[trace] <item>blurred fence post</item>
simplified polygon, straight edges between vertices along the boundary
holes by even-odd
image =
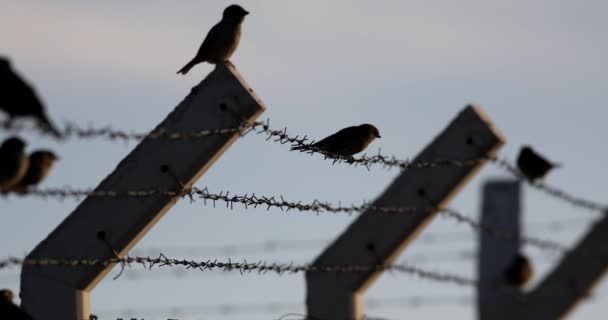
[[[494,285],[490,286],[486,285],[478,287],[477,298],[478,319],[483,320],[518,319],[515,315],[520,307],[520,296],[516,296],[518,292],[505,290],[496,290],[496,287],[503,285],[503,272],[511,262],[514,255],[520,251],[521,201],[520,181],[516,180],[491,180],[484,185],[480,220],[481,224],[514,236],[508,239],[496,237],[494,235],[483,232],[479,233],[479,240],[478,277],[480,283]]]
[[[368,208],[314,261],[313,266],[334,265],[372,265],[392,263],[397,257],[433,219],[439,211],[422,211],[410,214],[383,214]],[[482,166],[485,162],[481,161],[476,163],[463,166],[443,166],[408,169],[395,179],[385,192],[373,202],[372,206],[428,208],[431,204],[440,208],[446,205]],[[492,155],[504,144],[504,137],[494,126],[490,120],[478,107],[468,105],[413,161],[435,161],[439,159],[454,160],[477,159]],[[350,320],[363,318],[362,294],[382,272],[371,269],[369,272],[353,273],[333,273],[307,272],[307,305],[308,317],[313,319]]]
[[[181,197],[160,195],[149,197],[126,197],[102,198],[88,197],[28,255],[27,259],[63,258],[70,259],[107,259],[124,256],[164,215]],[[195,138],[173,139],[163,138],[142,140],[135,148],[96,189],[120,192],[155,189],[177,190],[192,186],[238,137],[241,132],[231,132],[224,134]],[[266,109],[234,68],[226,65],[219,65],[159,124],[156,130],[165,129],[170,132],[195,132],[208,129],[237,128],[245,121],[253,121]],[[90,311],[89,293],[115,265],[100,265],[83,267],[35,266],[25,264],[22,269],[21,282],[22,307],[37,320],[78,320],[89,319]],[[146,112],[144,105],[138,112]]]

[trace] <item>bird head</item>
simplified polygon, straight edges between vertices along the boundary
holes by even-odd
[[[14,295],[12,291],[9,289],[1,289],[0,292],[0,299],[1,299],[7,302],[11,302],[12,303],[14,299]]]
[[[528,145],[523,145],[520,152],[523,154],[529,154],[533,153],[532,147]]]
[[[377,138],[381,138],[379,131],[376,127],[370,124],[363,124],[359,126],[361,128],[367,132],[370,137]]]
[[[224,10],[223,15],[223,19],[233,21],[241,22],[244,18],[245,16],[249,14],[250,13],[240,6],[235,4],[229,6]]]
[[[0,147],[0,149],[9,150],[12,152],[22,152],[25,148],[25,142],[21,139],[17,137],[13,136],[14,137],[10,137],[5,140],[4,141]]]
[[[50,168],[53,164],[55,161],[59,160],[59,158],[56,154],[49,150],[38,150],[36,151],[31,153],[29,157],[30,159],[30,163],[39,163],[42,167],[46,168]]]

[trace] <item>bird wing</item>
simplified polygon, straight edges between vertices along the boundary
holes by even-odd
[[[38,115],[42,115],[43,111],[43,106],[41,101],[33,87],[15,73],[11,71],[11,74],[7,74],[4,82],[7,88],[9,102],[5,107],[5,109],[10,109],[9,113],[20,115],[27,114]]]
[[[343,149],[344,146],[350,141],[356,137],[356,126],[352,126],[343,129],[329,136],[314,144],[313,146],[318,147],[318,148],[332,153],[336,153]]]
[[[216,46],[218,36],[221,32],[222,25],[221,27],[222,22],[219,22],[211,28],[207,34],[197,53],[197,57],[206,60],[208,57],[209,53],[213,51],[213,47]]]

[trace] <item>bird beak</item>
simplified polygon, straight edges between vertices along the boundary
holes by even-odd
[[[246,11],[244,12],[244,16],[248,15],[250,12]]]
[[[377,138],[381,138],[381,137],[378,133]]]

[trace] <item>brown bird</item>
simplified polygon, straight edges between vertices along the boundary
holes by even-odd
[[[9,191],[18,184],[25,175],[28,169],[29,164],[29,160],[25,152],[25,142],[17,137],[8,137],[0,146],[0,192],[4,193]]]
[[[522,174],[533,183],[535,180],[543,178],[551,169],[556,168],[561,166],[558,164],[552,163],[534,151],[530,146],[524,145],[521,149],[517,161],[517,165]]]
[[[0,82],[2,85],[2,93],[0,96],[0,110],[3,110],[8,116],[5,126],[10,127],[15,118],[24,117],[31,117],[36,120],[38,125],[44,132],[52,134],[57,138],[61,138],[61,134],[51,122],[48,117],[41,101],[34,89],[13,70],[9,60],[5,57],[0,57]]]
[[[12,291],[8,289],[2,289],[0,292],[1,299],[0,300],[0,319],[21,320],[32,320],[32,317],[23,310],[13,302],[14,298],[14,295]]]
[[[56,154],[49,150],[39,150],[31,153],[29,156],[29,166],[25,175],[17,185],[12,190],[19,193],[26,193],[30,186],[34,186],[38,184],[47,176],[55,161],[59,159],[59,158]]]
[[[512,259],[510,263],[505,270],[503,275],[504,277],[505,284],[520,289],[532,278],[533,274],[533,270],[530,260],[524,255],[518,252]]]
[[[238,5],[230,5],[224,10],[222,20],[215,25],[208,33],[200,47],[195,57],[176,73],[186,74],[194,66],[199,63],[206,62],[213,64],[223,63],[228,61],[237,48],[241,34],[241,25],[245,16],[250,13]]]
[[[376,127],[370,124],[361,124],[363,125],[348,127],[343,129],[315,143],[309,147],[299,146],[293,146],[290,150],[298,150],[305,151],[310,150],[310,147],[329,153],[342,156],[349,157],[364,150],[376,138],[381,138],[379,131]]]

